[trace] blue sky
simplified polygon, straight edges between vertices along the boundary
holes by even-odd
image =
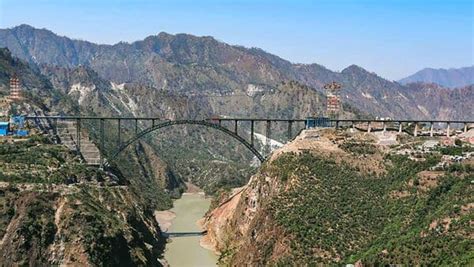
[[[260,48],[293,62],[321,64],[333,70],[339,71],[352,64],[357,64],[386,78],[394,80],[404,77],[425,67],[444,68],[470,66],[474,64],[473,54],[474,38],[474,0],[317,0],[309,1],[253,0],[221,1],[211,0],[6,0],[0,0],[0,29],[25,23],[36,27],[49,29],[59,34],[74,38],[109,44],[124,41],[132,42],[163,31],[170,33],[188,33],[198,35],[209,35],[228,43]]]

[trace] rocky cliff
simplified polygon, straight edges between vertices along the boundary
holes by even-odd
[[[162,236],[149,202],[136,192],[130,180],[117,170],[110,172],[83,165],[76,156],[63,146],[49,143],[47,139],[39,137],[32,137],[28,140],[19,140],[15,143],[4,142],[0,143],[0,202],[2,203],[0,211],[0,261],[2,265],[30,265],[135,265],[162,266],[159,260],[164,248],[165,240]]]
[[[435,153],[427,154],[420,160],[415,161],[405,156],[397,155],[396,148],[379,147],[377,135],[338,133],[331,131],[305,131],[299,138],[275,152],[270,161],[266,162],[250,180],[248,184],[223,197],[209,214],[205,223],[209,234],[203,240],[203,244],[221,252],[221,262],[232,266],[249,265],[290,265],[359,263],[368,265],[379,264],[406,264],[410,265],[425,264],[472,264],[471,249],[473,240],[468,227],[472,222],[473,207],[472,188],[469,184],[472,179],[472,161],[465,161],[457,172],[450,169],[434,172],[428,170],[439,161],[441,156]],[[465,144],[465,150],[473,149]]]

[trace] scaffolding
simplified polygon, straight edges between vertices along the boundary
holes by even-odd
[[[8,96],[8,100],[11,102],[20,101],[22,100],[22,96],[21,89],[20,81],[16,74],[14,74],[10,79],[10,95]]]
[[[337,119],[339,116],[342,107],[341,102],[340,91],[342,87],[343,86],[339,83],[333,81],[332,83],[325,84],[323,88],[326,90],[327,104],[326,112],[326,116],[332,119]]]

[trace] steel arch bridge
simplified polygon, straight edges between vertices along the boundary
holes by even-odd
[[[154,125],[139,132],[134,136],[128,140],[123,143],[118,149],[111,157],[110,159],[113,160],[123,151],[130,145],[138,140],[144,136],[159,129],[168,127],[176,125],[196,125],[207,126],[205,127],[216,129],[232,137],[238,141],[242,144],[249,150],[262,162],[265,160],[265,157],[255,148],[253,144],[249,143],[236,132],[234,132],[218,124],[203,120],[177,120],[173,121],[168,121]]]
[[[58,129],[58,122],[67,122],[75,126],[68,130],[74,150],[90,165],[104,165],[106,156],[111,162],[131,144],[148,134],[160,129],[177,125],[199,125],[220,131],[236,139],[255,155],[261,162],[265,162],[265,156],[257,150],[254,144],[255,134],[254,125],[258,123],[265,123],[264,135],[266,139],[263,150],[270,150],[270,141],[272,123],[282,123],[287,125],[287,141],[291,140],[295,137],[293,128],[303,130],[300,126],[312,128],[311,123],[314,123],[314,118],[296,119],[270,118],[224,118],[220,117],[204,119],[190,119],[168,120],[156,117],[111,117],[89,116],[46,116],[32,115],[24,117],[27,121],[32,122],[41,130],[55,136],[58,142],[62,142],[60,137],[61,133]],[[336,129],[349,129],[369,132],[374,131],[395,131],[407,133],[415,137],[420,136],[444,135],[448,137],[457,132],[466,132],[474,126],[474,120],[417,120],[395,119],[390,120],[370,119],[330,119],[325,127],[332,127]],[[86,127],[89,121],[99,122],[97,139],[98,159],[90,161],[86,160],[87,149],[92,143],[80,144],[86,141],[82,127]],[[116,122],[117,144],[110,154],[105,156],[105,122]],[[250,124],[250,137],[248,142],[238,130],[239,123],[245,123]],[[122,142],[121,134],[125,128],[135,133],[130,139]],[[434,128],[435,125],[445,125],[444,130]],[[458,125],[461,129],[450,129],[451,125]],[[428,125],[428,131],[421,130]],[[129,122],[124,127],[123,122]],[[226,127],[222,124],[226,122]]]

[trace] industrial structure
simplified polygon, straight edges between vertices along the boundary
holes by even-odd
[[[16,74],[13,74],[10,80],[10,91],[9,95],[5,97],[0,99],[0,136],[14,135],[15,136],[28,136],[28,131],[24,129],[25,117],[22,116],[18,116],[14,114],[10,114],[12,107],[13,103],[20,103],[23,99],[21,88],[20,80]]]
[[[324,87],[323,87],[326,91],[327,103],[326,116],[332,119],[338,119],[342,107],[341,102],[340,91],[342,87],[343,86],[339,83],[333,81],[333,82],[324,85]]]

